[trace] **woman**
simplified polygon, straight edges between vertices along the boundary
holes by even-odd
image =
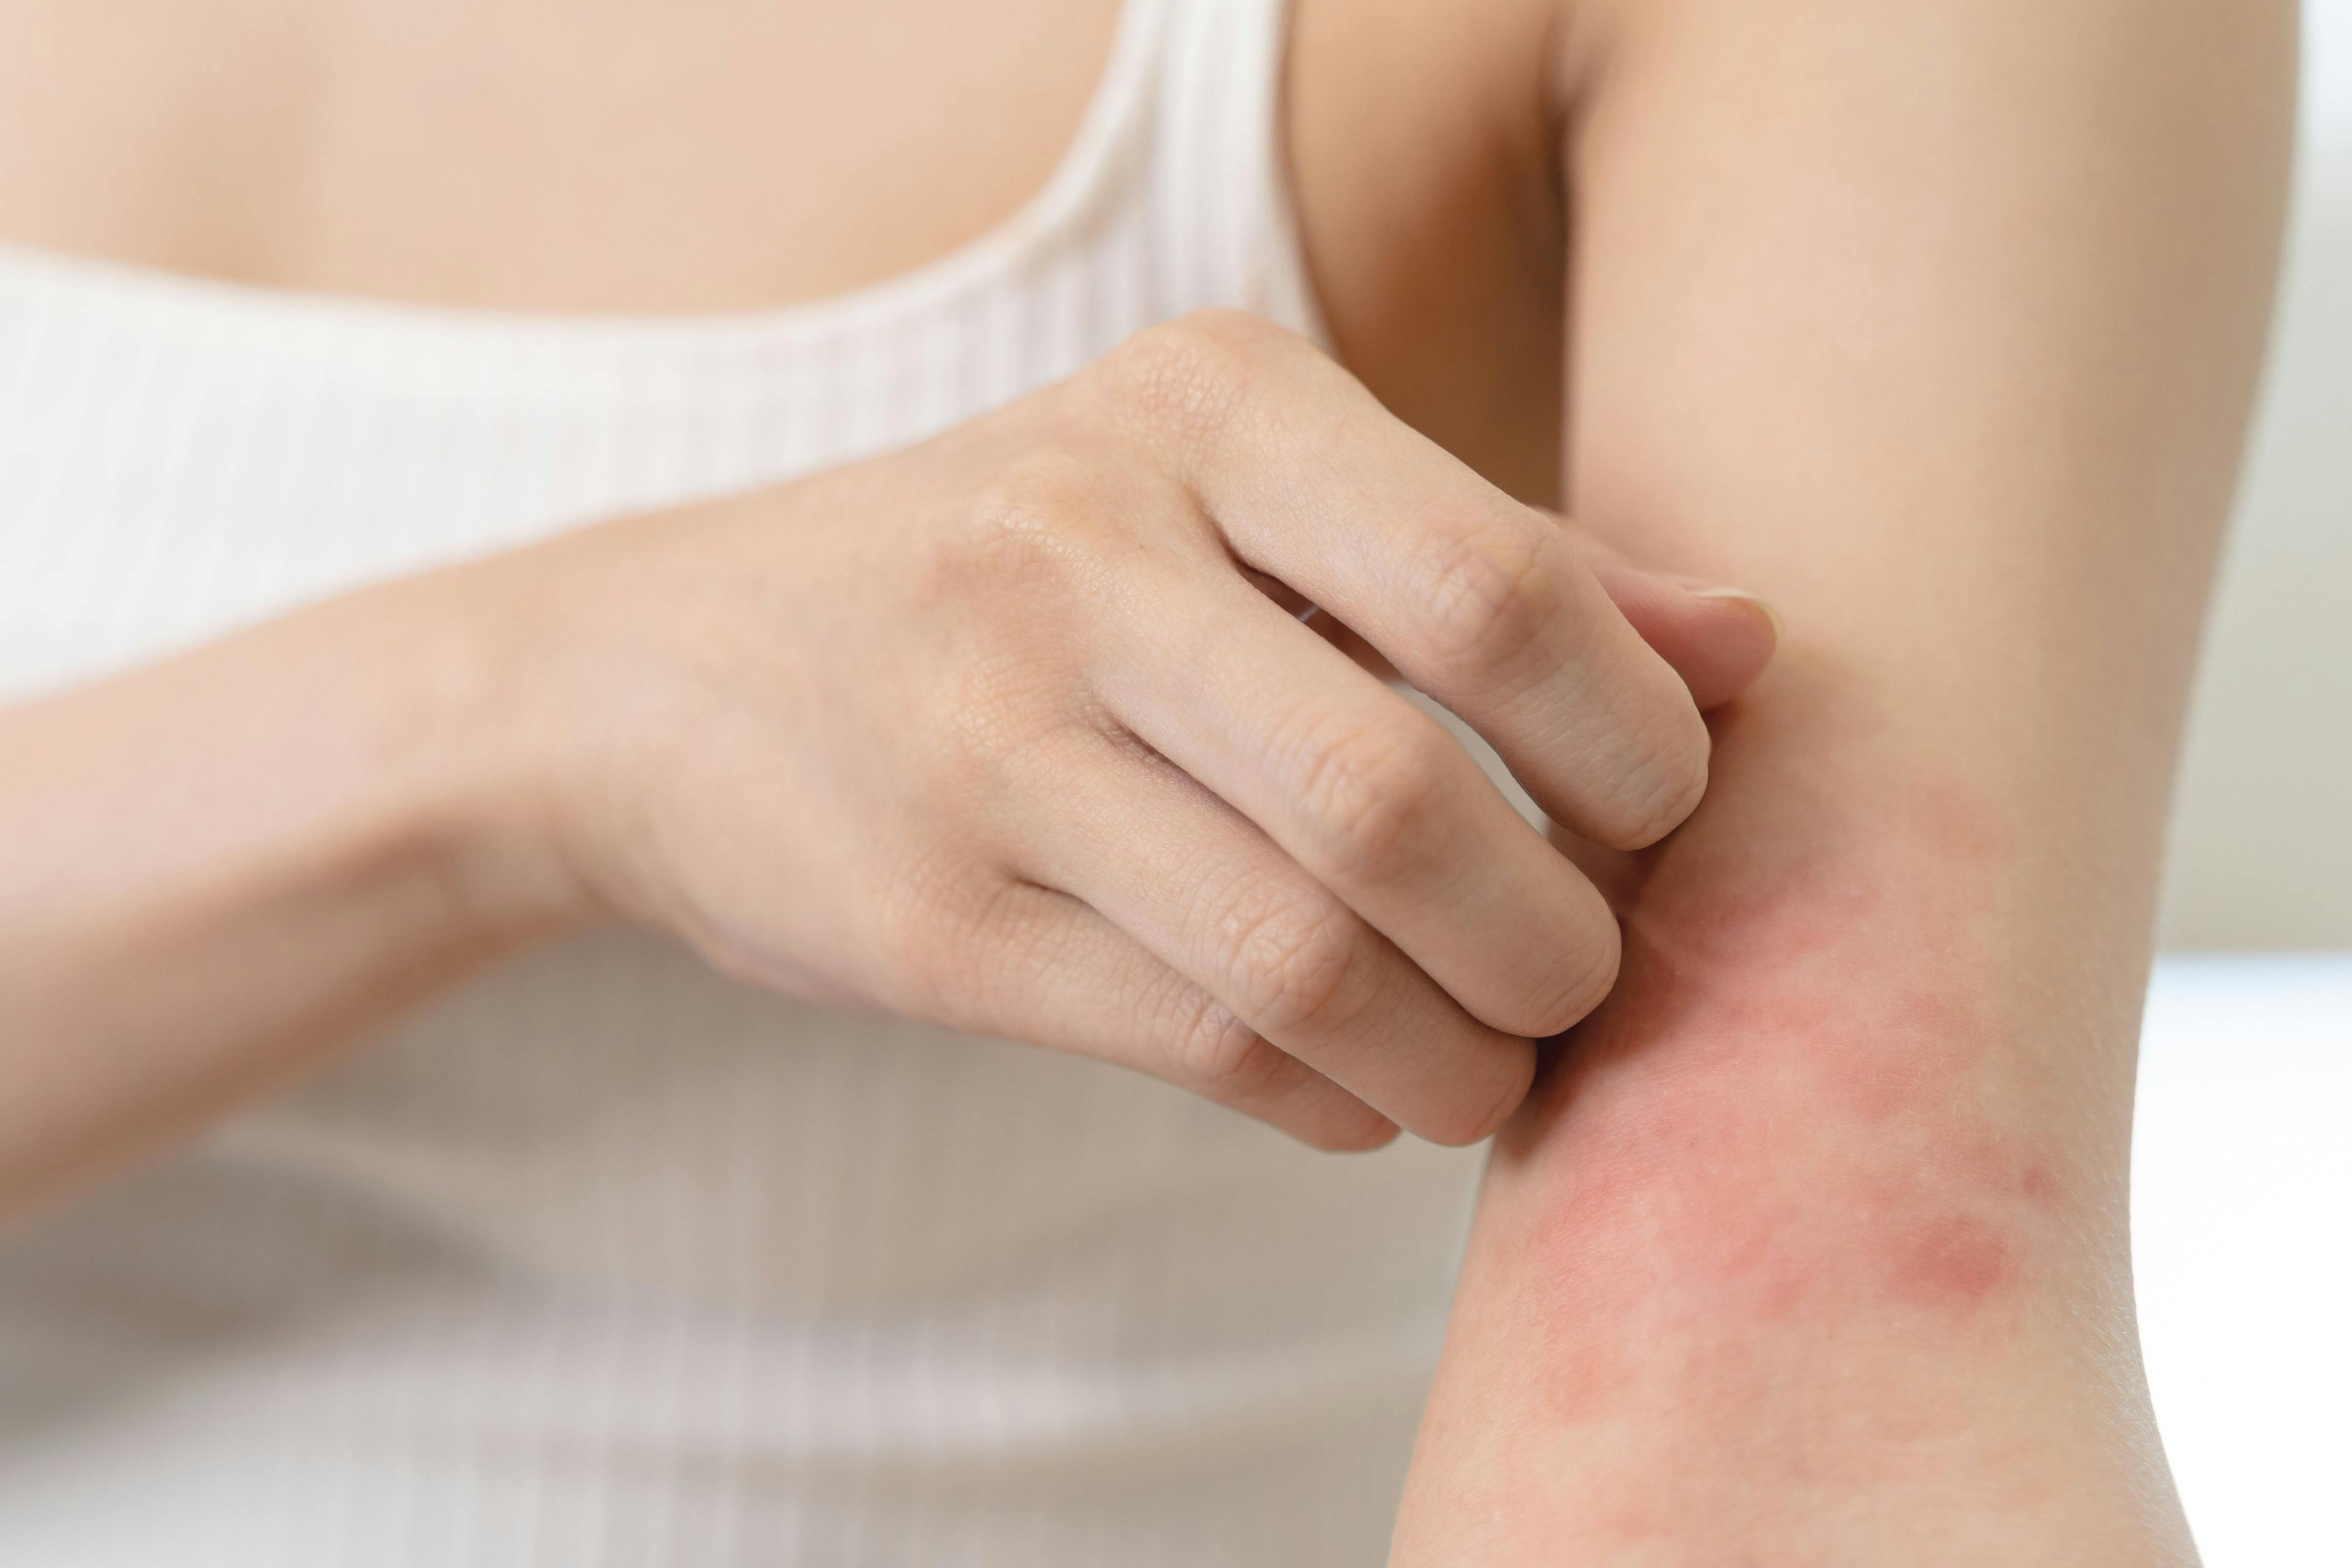
[[[2131,1054],[2158,832],[2189,654],[2263,334],[2289,116],[2293,21],[2284,4],[1742,5],[1728,0],[1083,0],[720,7],[6,2],[11,137],[0,176],[0,663],[16,700],[0,717],[0,1192],[23,1216],[0,1258],[0,1542],[37,1562],[1360,1563],[1447,1563],[2189,1562],[2134,1353],[2124,1208]],[[1547,848],[1433,719],[1373,678],[1391,666],[1477,731],[1559,826]],[[1458,1215],[1499,1126],[1457,1290]]]

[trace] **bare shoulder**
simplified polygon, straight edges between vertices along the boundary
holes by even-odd
[[[1566,207],[1558,176],[1558,74],[1565,0],[1293,0],[1286,120],[1290,158],[1310,268],[1341,357],[1396,412],[1526,500],[1549,500],[1557,486]]]

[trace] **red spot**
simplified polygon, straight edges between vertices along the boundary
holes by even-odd
[[[2048,1162],[2038,1158],[2027,1161],[2018,1173],[2016,1187],[2018,1194],[2043,1209],[2053,1209],[2061,1205],[2063,1194],[2059,1179]]]
[[[1938,1217],[1926,1224],[1895,1251],[1888,1275],[1890,1292],[1896,1300],[1913,1304],[1974,1309],[2012,1282],[2020,1271],[2013,1247],[1995,1226],[1970,1214]]]
[[[1996,1200],[2021,1200],[2036,1210],[2053,1211],[2064,1206],[2064,1186],[2055,1163],[2036,1141],[2011,1135],[1987,1134],[1979,1135],[1948,1160],[1952,1168],[1945,1176],[1948,1185],[1984,1194]]]

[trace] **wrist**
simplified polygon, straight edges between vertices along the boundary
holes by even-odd
[[[558,727],[545,711],[541,620],[517,596],[525,578],[506,561],[493,561],[393,584],[367,597],[366,658],[392,673],[393,692],[384,705],[386,758],[383,834],[400,858],[440,890],[458,940],[499,947],[553,936],[600,920],[604,912],[567,854],[560,826]]]
[[[530,745],[514,720],[491,615],[465,589],[462,571],[389,584],[311,608],[174,659],[9,711],[3,750],[24,765],[0,771],[0,819],[23,849],[0,873],[0,921],[13,931],[0,961],[0,1009],[19,1058],[0,1115],[0,1204],[17,1204],[201,1120],[274,1076],[440,989],[491,958],[582,919],[581,906],[536,845]]]

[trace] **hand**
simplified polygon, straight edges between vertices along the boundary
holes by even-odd
[[[1310,603],[1485,735],[1549,814],[1596,843],[1637,847],[1673,830],[1704,793],[1709,738],[1679,664],[1708,700],[1729,696],[1769,658],[1773,634],[1758,609],[1641,573],[1492,487],[1403,425],[1310,345],[1251,318],[1215,315],[1148,331],[1072,380],[914,449],[765,494],[588,531],[481,567],[512,647],[520,728],[531,741],[538,839],[593,908],[673,930],[726,971],[789,991],[1103,1057],[1182,1084],[1326,1148],[1373,1147],[1402,1127],[1447,1143],[1486,1136],[1522,1100],[1535,1068],[1531,1038],[1567,1029],[1606,994],[1618,966],[1618,929],[1594,887],[1523,821],[1441,727],[1277,603]]]

